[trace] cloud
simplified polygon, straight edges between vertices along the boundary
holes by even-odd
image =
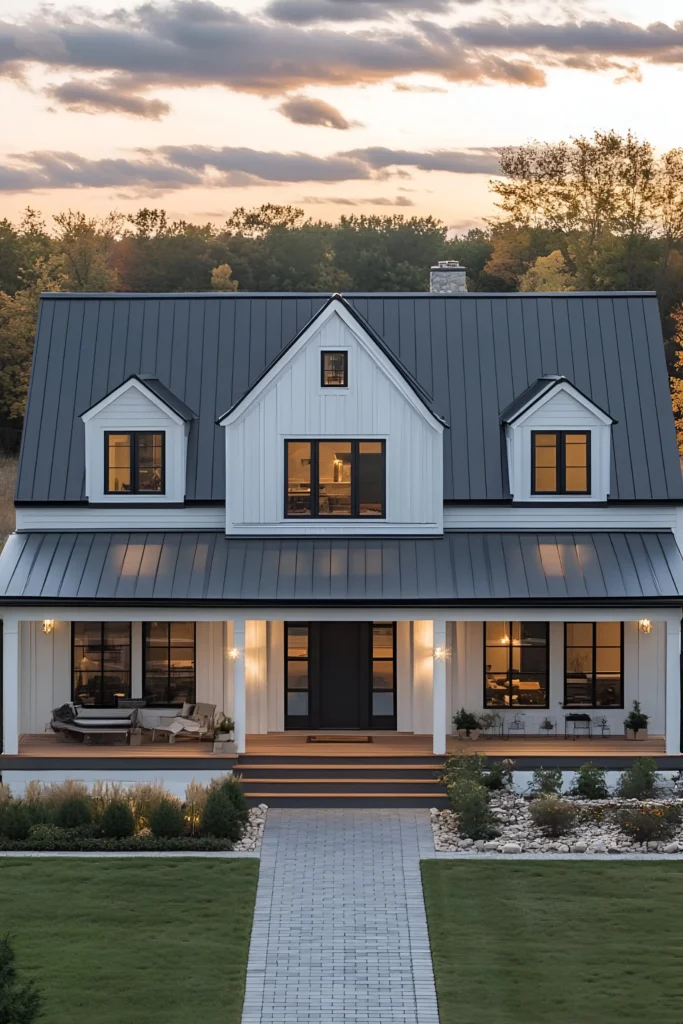
[[[344,197],[307,196],[302,198],[301,202],[313,205],[337,205],[353,207],[370,205],[382,207],[411,207],[415,205],[413,201],[403,196],[399,196],[394,198],[382,197],[352,198]]]
[[[158,99],[149,99],[122,89],[94,84],[81,80],[75,79],[46,90],[46,95],[69,110],[91,114],[107,112],[121,113],[136,117],[154,120],[159,120],[170,111],[170,105]]]
[[[497,173],[496,149],[415,152],[375,147],[338,153],[320,157],[304,153],[286,153],[256,150],[244,147],[168,146],[139,150],[131,158],[88,159],[71,152],[45,150],[13,155],[0,165],[0,192],[25,192],[50,189],[111,188],[132,190],[136,195],[153,195],[193,187],[216,188],[313,182],[330,183],[363,180],[381,180],[392,169],[405,176],[404,167],[453,173]],[[371,200],[377,205],[413,205],[409,199],[401,197],[386,203],[382,198]]]
[[[261,95],[278,95],[313,85],[371,84],[418,73],[439,75],[448,81],[544,85],[544,72],[523,60],[505,59],[461,43],[457,29],[441,27],[431,22],[394,22],[389,26],[364,25],[341,31],[329,26],[307,29],[243,14],[207,0],[150,1],[129,9],[120,8],[106,17],[84,7],[65,14],[46,7],[18,22],[0,22],[0,70],[15,75],[36,64],[49,68],[109,75],[108,86],[134,95],[154,87],[194,87],[214,85]]]
[[[275,0],[266,8],[266,12],[271,18],[285,23],[301,25],[328,21],[339,22],[370,20],[385,20],[398,14],[424,13],[446,13],[452,5],[452,0],[393,0],[389,3],[385,0]],[[480,0],[460,0],[466,3],[476,3]]]
[[[398,82],[394,84],[394,92],[404,92],[430,94],[445,94],[449,91],[444,87],[405,83],[406,82]]]
[[[280,113],[295,124],[322,126],[340,130],[346,130],[359,125],[359,122],[347,120],[338,109],[322,100],[301,95],[296,95],[287,99],[277,108]]]
[[[473,174],[499,174],[499,150],[495,148],[484,148],[473,150],[439,150],[423,152],[390,149],[382,147],[370,147],[351,151],[341,154],[352,159],[361,161],[376,170],[392,167],[410,166],[421,170]]]

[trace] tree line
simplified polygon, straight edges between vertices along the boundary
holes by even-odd
[[[163,210],[144,208],[129,217],[113,212],[99,219],[71,210],[53,217],[49,229],[38,211],[28,208],[19,224],[0,220],[0,425],[20,427],[23,416],[40,291],[120,291],[143,292],[215,291],[427,291],[430,265],[441,259],[458,259],[467,269],[469,288],[474,291],[552,291],[653,289],[658,293],[672,383],[673,402],[683,451],[683,148],[658,155],[650,144],[630,134],[598,133],[554,144],[536,142],[500,151],[500,175],[489,183],[499,213],[483,226],[453,237],[445,223],[433,217],[343,216],[335,223],[308,218],[300,208],[269,204],[250,210],[238,207],[221,226],[169,219]]]

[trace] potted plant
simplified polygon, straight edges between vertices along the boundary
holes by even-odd
[[[462,707],[453,717],[453,724],[455,725],[457,733],[460,738],[470,738],[475,740],[479,738],[480,732],[480,723],[478,718],[472,713],[467,711]]]
[[[221,712],[216,721],[214,728],[214,743],[213,750],[217,753],[236,753],[236,745],[234,741],[234,720]]]
[[[649,719],[648,715],[641,711],[640,702],[634,699],[632,709],[624,720],[625,733],[627,738],[635,740],[643,740],[647,738],[647,728]]]
[[[544,733],[549,736],[554,732],[556,727],[554,721],[548,717],[545,717],[540,725],[540,731]]]

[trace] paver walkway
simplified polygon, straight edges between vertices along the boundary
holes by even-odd
[[[420,850],[434,854],[427,812],[420,810],[270,810],[267,818],[248,967],[242,1024],[439,1024],[419,865]]]

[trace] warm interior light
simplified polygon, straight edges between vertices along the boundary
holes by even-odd
[[[232,647],[228,653],[231,660],[237,660],[240,656],[240,649],[236,647]]]
[[[504,645],[509,645],[510,643],[510,639],[507,634],[502,637],[501,642]]]
[[[48,619],[43,620],[43,631],[46,635],[52,632],[54,627],[54,620]]]
[[[639,629],[644,633],[650,633],[652,630],[652,624],[650,620],[646,618],[639,620]]]

